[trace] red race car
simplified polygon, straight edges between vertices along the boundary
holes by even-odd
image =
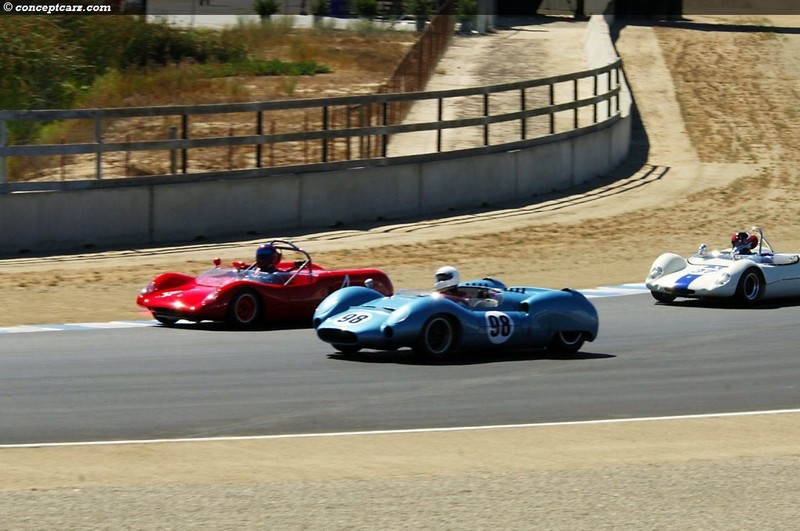
[[[309,254],[292,243],[284,240],[275,240],[259,247],[256,253],[256,261],[251,264],[236,261],[223,268],[219,258],[214,259],[214,268],[196,277],[172,272],[160,274],[141,291],[136,303],[148,309],[156,320],[169,326],[182,319],[198,322],[203,320],[224,321],[238,327],[246,327],[268,322],[310,321],[318,304],[331,293],[343,287],[354,285],[365,285],[387,296],[393,293],[392,283],[385,273],[377,269],[356,269],[329,271],[313,263]],[[295,260],[285,260],[284,253]]]

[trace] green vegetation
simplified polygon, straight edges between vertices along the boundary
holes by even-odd
[[[431,0],[406,0],[404,8],[406,12],[412,14],[417,17],[423,19],[427,19],[433,11]]]
[[[254,0],[253,8],[256,13],[260,17],[262,21],[269,20],[272,15],[278,13],[280,9],[280,4],[275,0]]]
[[[65,32],[48,17],[42,17],[40,24],[35,27],[31,22],[34,17],[10,17],[0,17],[0,108],[7,109],[49,108],[69,105],[81,88],[92,80],[92,67],[82,56],[82,50],[78,44],[69,40]]]
[[[148,22],[141,16],[74,17],[66,16],[10,16],[0,18],[0,109],[9,110],[48,109],[103,106],[120,87],[120,79],[129,87],[144,87],[153,84],[148,80],[155,79],[156,87],[163,76],[182,81],[237,76],[302,76],[331,72],[330,68],[304,57],[297,61],[273,59],[265,60],[257,59],[257,52],[269,46],[271,39],[284,38],[290,29],[269,23],[252,27],[237,27],[227,30],[187,29],[170,26],[166,21]],[[37,132],[24,122],[16,122],[9,125],[10,142],[28,141],[36,137]]]
[[[377,0],[355,0],[355,8],[356,12],[360,17],[369,18],[373,18],[377,15],[378,11],[378,7]]]
[[[315,16],[319,17],[323,16],[327,14],[328,10],[327,0],[311,0],[311,13]]]
[[[478,0],[457,0],[457,13],[459,17],[462,21],[467,20],[475,22],[474,20],[478,13]]]

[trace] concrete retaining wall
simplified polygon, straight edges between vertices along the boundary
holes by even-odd
[[[442,154],[389,159],[384,166],[274,176],[63,191],[0,194],[0,254],[11,255],[24,251],[37,252],[111,246],[129,247],[227,237],[274,236],[289,229],[333,227],[352,223],[426,215],[522,199],[580,184],[613,170],[627,155],[630,136],[630,98],[625,87],[621,117],[577,132],[497,147]],[[591,18],[586,39],[587,55],[600,62],[609,59],[607,52],[596,52],[611,45],[605,18],[596,15]]]

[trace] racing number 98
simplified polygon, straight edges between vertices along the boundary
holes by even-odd
[[[369,314],[361,313],[349,313],[336,320],[339,322],[346,322],[352,324],[356,324],[361,322],[369,318]]]
[[[511,334],[512,328],[512,324],[510,318],[504,314],[491,314],[487,316],[489,327],[489,334],[492,338],[501,337],[507,337]]]

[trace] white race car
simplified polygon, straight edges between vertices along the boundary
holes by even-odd
[[[732,299],[748,306],[761,299],[800,296],[800,254],[775,253],[759,227],[754,227],[748,232],[733,233],[730,249],[708,251],[706,244],[701,245],[697,253],[687,259],[673,253],[664,253],[656,259],[645,281],[646,286],[657,301],[669,303],[679,297],[705,299],[720,298]]]

